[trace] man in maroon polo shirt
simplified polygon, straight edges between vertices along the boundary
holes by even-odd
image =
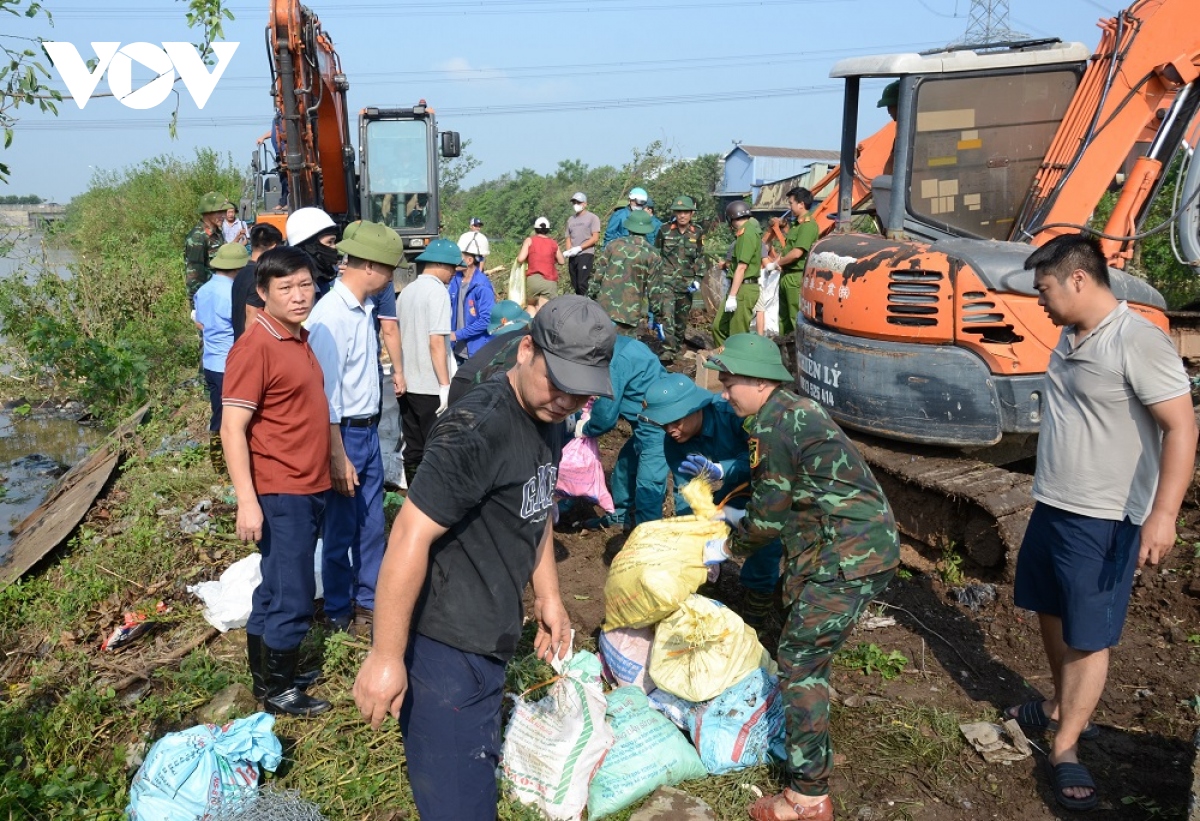
[[[330,709],[329,702],[308,696],[296,682],[299,648],[311,622],[315,592],[314,553],[327,490],[331,487],[328,409],[320,366],[307,341],[308,332],[300,326],[314,305],[315,283],[308,254],[285,246],[263,253],[256,268],[257,291],[266,305],[228,354],[223,395],[222,441],[237,500],[236,535],[244,541],[257,541],[261,556],[262,580],[253,596],[251,614],[246,628],[249,663],[255,692],[268,712],[304,716],[316,715]]]

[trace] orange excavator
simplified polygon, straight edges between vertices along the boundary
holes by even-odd
[[[288,210],[309,206],[321,207],[341,225],[362,218],[386,223],[402,236],[408,257],[416,256],[439,233],[438,156],[458,157],[462,148],[458,132],[438,132],[434,110],[423,100],[413,107],[367,107],[359,113],[357,158],[352,141],[347,95],[349,84],[332,40],[312,11],[297,0],[270,0],[270,16],[266,34],[276,116],[272,129],[276,170],[265,157],[266,147],[255,157],[257,221],[275,223],[283,232]],[[288,190],[286,207],[275,208],[285,177]]]
[[[1177,152],[1193,153],[1200,105],[1200,28],[1195,25],[1195,0],[1140,0],[1101,25],[1103,36],[1094,54],[1081,44],[1047,40],[845,59],[830,74],[845,79],[843,136],[836,183],[815,214],[822,236],[807,256],[795,342],[799,388],[825,405],[836,421],[858,433],[869,461],[906,487],[894,487],[900,496],[916,487],[941,493],[961,509],[941,523],[909,523],[910,534],[923,538],[940,529],[943,541],[988,541],[984,563],[996,563],[1024,528],[1027,483],[978,459],[945,458],[921,445],[1003,453],[1002,441],[1030,441],[1040,425],[1043,374],[1059,334],[1040,307],[1024,262],[1035,244],[1087,227],[1106,191],[1119,187],[1114,211],[1096,232],[1107,255],[1115,294],[1165,329],[1166,303],[1154,288],[1123,270],[1138,239],[1172,226],[1146,226],[1148,211]],[[894,121],[860,144],[857,135],[861,79],[882,77],[899,83]],[[1188,171],[1175,203],[1182,247],[1191,265],[1200,270],[1199,174]],[[854,230],[866,216],[875,220],[879,234]],[[914,518],[934,516],[919,508]]]

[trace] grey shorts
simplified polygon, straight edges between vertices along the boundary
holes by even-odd
[[[538,298],[552,299],[558,296],[558,282],[554,280],[549,280],[540,274],[532,274],[527,276],[525,285],[526,291],[526,304],[533,304]]]

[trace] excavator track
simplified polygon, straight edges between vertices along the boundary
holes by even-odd
[[[846,431],[874,472],[893,508],[900,531],[908,537],[936,548],[953,547],[979,566],[999,571],[1011,578],[1015,561],[1034,503],[1031,493],[1032,476],[1011,470],[953,451],[887,441],[854,431]]]

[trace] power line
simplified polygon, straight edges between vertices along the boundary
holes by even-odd
[[[567,101],[491,106],[438,108],[439,116],[445,119],[539,113],[562,113],[592,110],[637,108],[722,102],[738,100],[794,97],[841,92],[842,84],[827,85],[756,90],[748,89],[700,94],[671,95],[579,101]],[[165,126],[167,119],[138,118],[102,119],[81,122],[55,121],[22,123],[19,127],[22,132],[44,130],[96,131],[142,129]],[[212,117],[180,117],[177,124],[181,129],[194,128],[257,126],[265,122],[262,114]]]

